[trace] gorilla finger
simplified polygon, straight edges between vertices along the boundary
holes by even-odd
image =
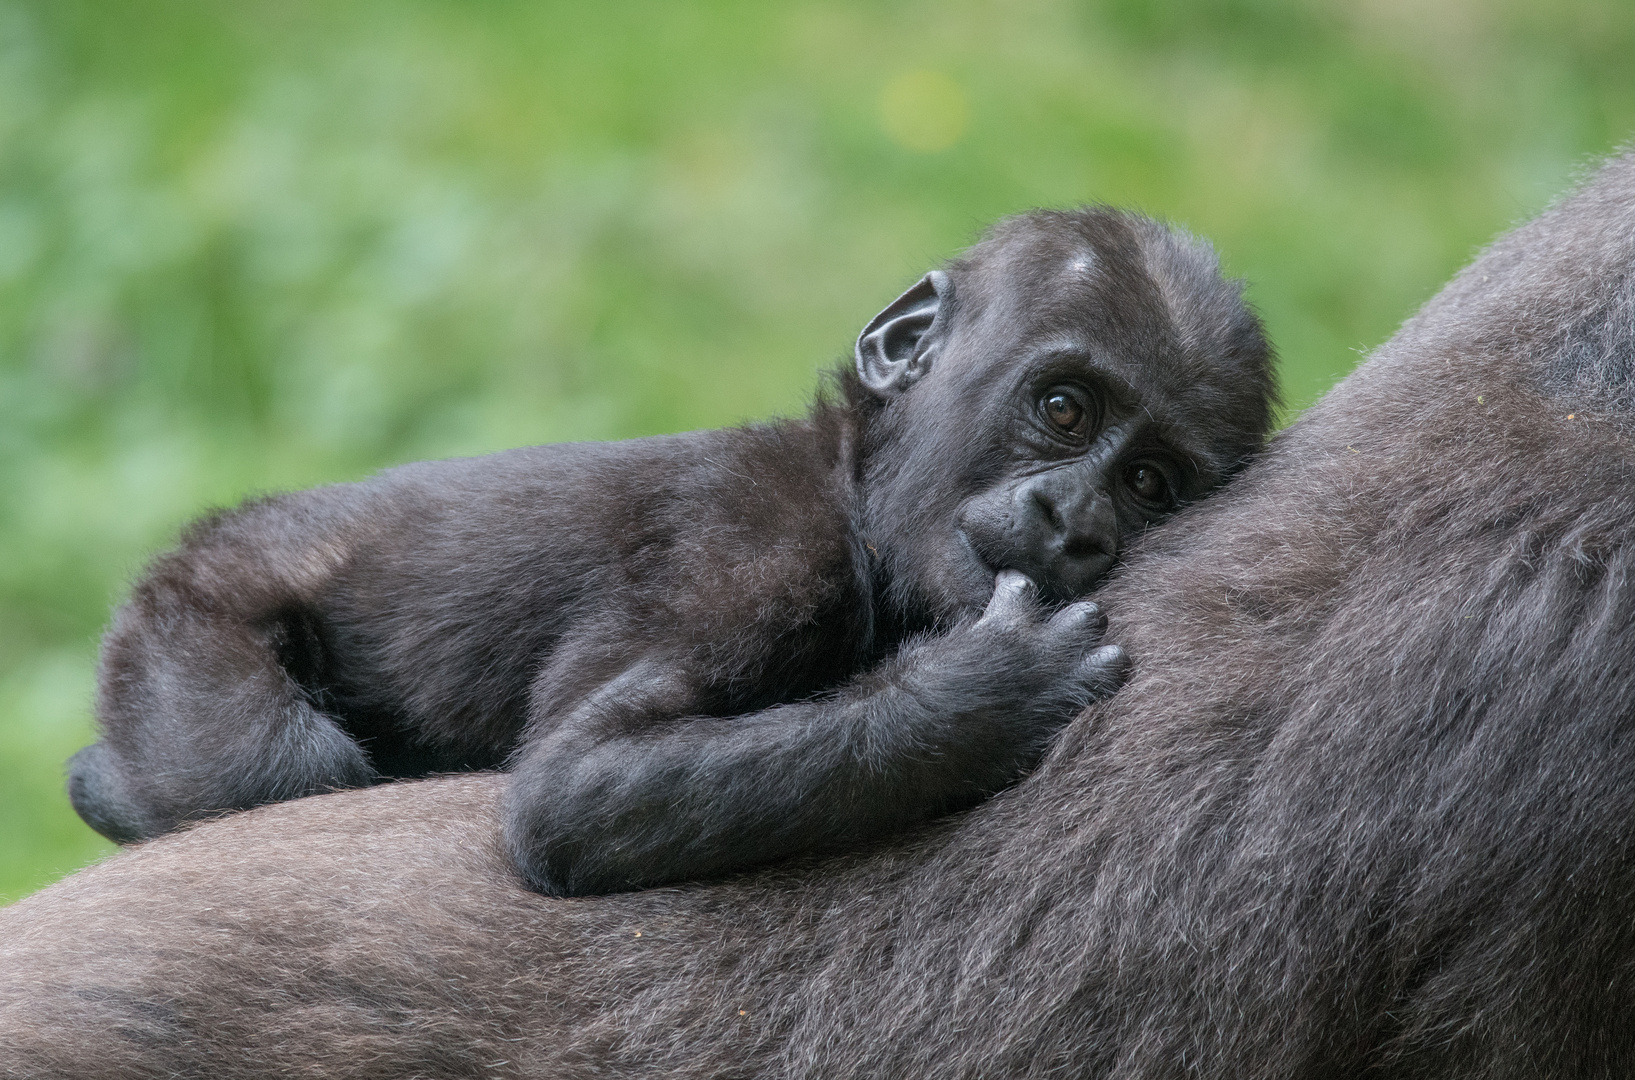
[[[1096,649],[1084,657],[1077,669],[1078,679],[1096,699],[1110,695],[1123,685],[1130,673],[1130,661],[1124,649],[1117,645],[1105,645]]]
[[[1036,605],[1037,588],[1034,582],[1019,571],[1005,569],[996,574],[994,589],[981,620],[1008,620]]]
[[[1090,601],[1081,601],[1070,604],[1054,614],[1048,623],[1050,631],[1066,634],[1084,634],[1099,638],[1107,627],[1107,618],[1098,605]]]

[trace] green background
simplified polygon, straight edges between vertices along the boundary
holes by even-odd
[[[1213,238],[1271,326],[1291,410],[1310,403],[1497,231],[1530,214],[1635,126],[1635,12],[1625,0],[1195,0],[1191,2],[659,3],[0,0],[0,900],[15,898],[109,849],[73,816],[62,793],[61,761],[88,740],[96,635],[132,573],[193,514],[256,492],[358,477],[389,463],[555,440],[619,438],[800,410],[820,368],[846,355],[857,328],[922,270],[966,245],[985,221],[1026,207],[1106,200],[1160,214]]]

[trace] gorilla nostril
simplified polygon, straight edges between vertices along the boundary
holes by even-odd
[[[1064,525],[1058,513],[1054,504],[1046,494],[1038,488],[1034,488],[1030,493],[1032,500],[1052,529],[1057,534],[1064,532]]]

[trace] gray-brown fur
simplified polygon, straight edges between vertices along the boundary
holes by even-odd
[[[1031,778],[970,812],[869,853],[729,881],[590,900],[554,901],[523,891],[493,848],[492,814],[504,778],[471,777],[383,787],[269,807],[156,841],[0,912],[0,1060],[17,1076],[968,1076],[1443,1078],[1625,1077],[1635,1070],[1635,587],[1635,425],[1625,395],[1632,324],[1604,316],[1635,298],[1635,157],[1610,164],[1581,194],[1494,246],[1230,488],[1162,529],[1100,594],[1136,664],[1125,690],[1077,719]]]

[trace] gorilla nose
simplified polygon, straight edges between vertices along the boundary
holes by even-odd
[[[1109,499],[1095,490],[1057,490],[1061,486],[1039,481],[1020,493],[1020,515],[1026,523],[1023,529],[1032,574],[1044,590],[1061,600],[1082,594],[1111,566],[1117,547],[1117,518]]]
[[[1100,522],[1088,519],[1098,515],[1084,513],[1085,507],[1072,507],[1065,516],[1050,492],[1035,487],[1029,494],[1036,514],[1042,518],[1053,549],[1066,559],[1073,560],[1112,555],[1104,545],[1102,530],[1096,527]],[[1101,503],[1106,500],[1092,499],[1092,503]]]

